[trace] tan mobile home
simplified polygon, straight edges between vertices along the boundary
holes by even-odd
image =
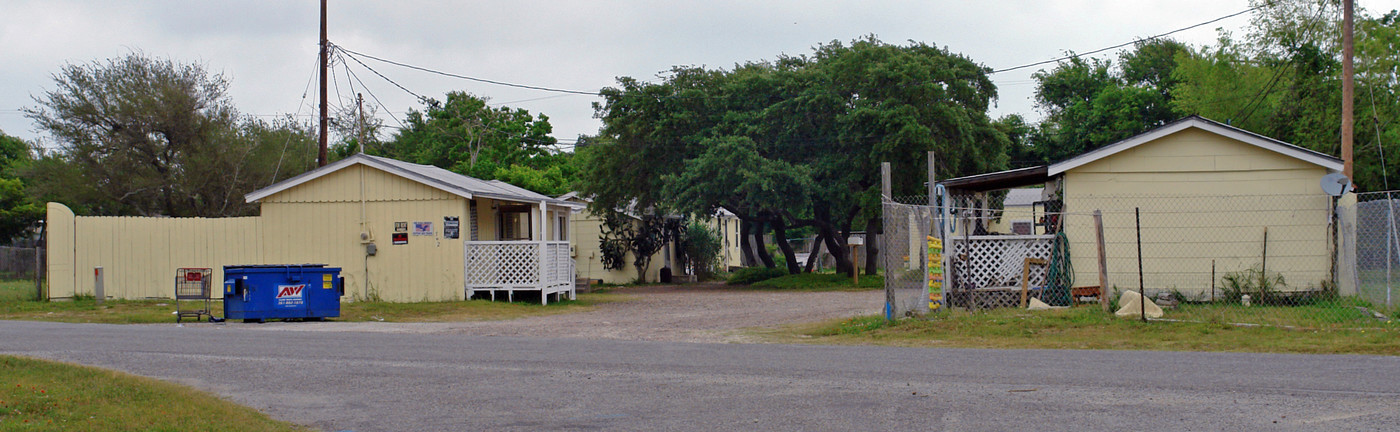
[[[484,181],[430,166],[358,154],[248,194],[244,199],[261,204],[260,217],[217,219],[75,217],[64,206],[50,203],[50,297],[61,297],[93,293],[92,268],[105,267],[107,296],[119,298],[171,297],[175,269],[185,267],[212,267],[220,281],[223,265],[321,263],[341,268],[346,281],[346,297],[394,301],[459,300],[475,295],[512,297],[516,291],[543,292],[541,300],[573,293],[573,261],[568,257],[569,215],[576,206],[499,181]]]
[[[601,237],[603,224],[602,218],[594,214],[585,207],[590,201],[573,191],[557,198],[581,206],[572,217],[571,230],[574,234],[570,240],[578,270],[578,277],[610,284],[624,284],[638,281],[637,272],[633,264],[633,255],[628,253],[625,259],[628,264],[621,269],[606,269],[601,260],[601,250],[599,241]],[[703,222],[718,233],[722,240],[721,261],[725,268],[739,266],[741,261],[739,239],[739,219],[729,211],[719,210],[714,217]],[[651,282],[660,281],[660,271],[676,261],[677,252],[669,245],[653,255],[645,280]],[[687,274],[683,269],[672,269],[672,275]]]
[[[1317,290],[1331,279],[1334,200],[1318,186],[1323,176],[1343,169],[1339,159],[1194,115],[1055,164],[950,179],[940,183],[974,213],[989,230],[987,236],[955,234],[954,241],[1048,243],[1055,235],[1040,235],[1047,227],[1060,229],[1067,239],[1075,286],[1099,285],[1096,240],[1091,213],[1096,210],[1103,212],[1109,287],[1138,289],[1138,272],[1136,248],[1140,213],[1144,283],[1150,293],[1174,291],[1199,298],[1221,295],[1211,288],[1226,274],[1262,269],[1287,281],[1287,290]],[[1009,230],[1009,220],[1025,216],[1008,208],[1001,223],[993,223],[987,203],[988,192],[1027,186],[1043,186],[1041,199],[1063,209],[1063,218],[1038,216],[1033,236],[1014,236]],[[1006,275],[984,277],[987,284],[1002,284],[1020,277],[1022,264],[1010,264],[1005,254],[989,261]],[[1049,247],[1031,249],[1044,256]]]

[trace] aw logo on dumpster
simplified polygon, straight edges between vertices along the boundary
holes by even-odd
[[[304,303],[304,290],[307,284],[299,284],[297,285],[279,285],[276,297],[276,302],[278,307],[301,307]]]

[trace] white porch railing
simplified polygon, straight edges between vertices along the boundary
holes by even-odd
[[[548,294],[569,293],[570,299],[574,298],[574,282],[575,264],[570,255],[569,243],[565,241],[467,241],[465,245],[465,274],[467,297],[478,291],[490,291],[493,297],[497,291],[505,291],[508,297],[513,297],[513,291],[541,291],[542,302],[547,303]]]
[[[971,288],[982,288],[996,286],[1020,286],[1026,258],[1049,259],[1055,235],[996,235],[994,236],[951,236],[951,249],[954,256],[966,256],[966,260],[955,264],[959,266],[957,275],[960,280]],[[1045,266],[1033,266],[1029,274],[1029,286],[1045,286],[1046,276]]]

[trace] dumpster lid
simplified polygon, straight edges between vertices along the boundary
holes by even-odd
[[[225,265],[223,269],[257,268],[321,268],[327,266],[327,264],[260,264],[256,265]]]

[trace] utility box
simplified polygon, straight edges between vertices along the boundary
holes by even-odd
[[[344,292],[344,281],[339,275],[341,268],[327,267],[323,264],[300,264],[296,265],[244,265],[224,267],[224,308],[225,318],[260,322],[269,319],[323,319],[340,316],[340,298]]]

